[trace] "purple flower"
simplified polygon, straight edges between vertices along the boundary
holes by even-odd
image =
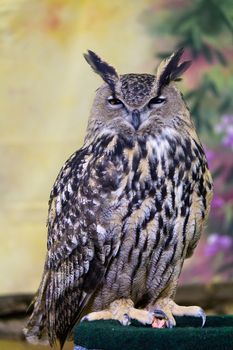
[[[232,130],[229,131],[225,136],[222,141],[223,145],[228,147],[232,149],[233,149],[233,127]]]
[[[218,132],[226,132],[228,130],[229,126],[230,128],[233,127],[233,115],[224,115],[223,117],[222,115],[221,121],[216,125],[215,130]]]
[[[224,199],[221,197],[217,195],[215,195],[212,202],[212,208],[215,209],[221,209],[225,203]]]
[[[218,133],[223,133],[223,137],[222,142],[223,145],[228,147],[232,149],[233,151],[233,115],[224,115],[219,123],[216,125],[215,130]]]
[[[205,255],[208,256],[215,256],[218,252],[222,251],[221,252],[227,251],[232,245],[232,237],[231,237],[227,235],[222,235],[218,233],[213,233],[208,237],[207,242],[205,249]]]

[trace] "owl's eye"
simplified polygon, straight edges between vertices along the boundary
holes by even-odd
[[[119,108],[123,107],[123,103],[118,99],[111,96],[108,98],[108,102],[111,106],[111,107],[115,108]]]
[[[162,104],[166,101],[166,98],[162,96],[158,96],[156,97],[151,99],[148,104],[149,108],[152,108]]]

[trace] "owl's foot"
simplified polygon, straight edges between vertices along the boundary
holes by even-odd
[[[174,301],[169,298],[165,298],[163,299],[159,299],[157,300],[155,305],[154,306],[158,312],[158,310],[161,310],[165,315],[165,316],[163,320],[165,324],[161,327],[161,322],[158,327],[157,325],[157,321],[156,317],[155,319],[152,323],[152,327],[154,328],[163,328],[164,326],[170,328],[175,327],[176,323],[174,316],[188,316],[201,317],[202,319],[202,328],[204,325],[206,320],[206,316],[205,313],[202,308],[201,308],[197,306],[181,306],[177,305]],[[151,306],[150,309],[151,311]]]
[[[128,299],[120,299],[116,300],[110,304],[109,308],[104,310],[90,313],[83,317],[81,321],[107,320],[111,319],[119,321],[122,325],[130,325],[132,319],[136,320],[143,324],[152,324],[153,320],[157,317],[164,319],[166,316],[160,309],[159,311],[155,310],[152,312],[146,310],[134,308],[133,300]]]

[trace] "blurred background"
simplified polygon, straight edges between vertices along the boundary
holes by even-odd
[[[187,303],[199,303],[211,313],[233,313],[233,98],[233,60],[233,5],[231,0],[133,0],[111,0],[0,0],[0,162],[0,262],[0,338],[20,339],[26,308],[40,281],[46,250],[46,236],[47,202],[52,185],[65,160],[82,145],[89,112],[96,88],[102,83],[99,77],[92,72],[81,55],[88,49],[92,49],[117,68],[119,73],[153,73],[160,59],[168,55],[174,50],[181,47],[185,48],[184,59],[192,59],[193,64],[179,84],[189,106],[207,155],[215,186],[215,193],[208,226],[193,257],[186,262],[180,280],[181,287],[176,298]],[[1,340],[0,349],[29,349],[24,343]]]

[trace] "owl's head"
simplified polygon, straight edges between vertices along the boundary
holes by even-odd
[[[190,61],[179,63],[183,50],[179,50],[166,59],[162,61],[158,67],[155,75],[147,74],[128,74],[118,75],[115,69],[91,51],[84,55],[86,60],[97,74],[101,76],[105,83],[97,90],[90,118],[89,125],[93,132],[102,127],[116,131],[121,131],[132,134],[141,134],[155,128],[158,123],[168,125],[178,114],[183,119],[190,118],[181,94],[173,82],[179,79],[182,74],[187,70],[191,63]]]

